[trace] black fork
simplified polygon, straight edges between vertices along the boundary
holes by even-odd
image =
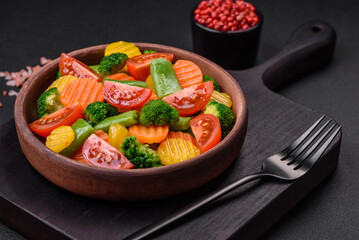
[[[324,115],[318,120],[298,138],[283,150],[265,159],[262,166],[262,170],[258,173],[248,175],[235,181],[203,198],[177,211],[171,215],[144,228],[127,237],[126,239],[142,239],[149,236],[168,225],[207,204],[248,182],[259,178],[268,177],[274,178],[280,180],[294,180],[299,178],[308,172],[320,158],[335,137],[341,129],[341,126],[333,120]]]

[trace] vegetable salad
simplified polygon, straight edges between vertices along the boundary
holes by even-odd
[[[37,102],[37,107],[39,119],[29,124],[30,130],[46,139],[45,145],[52,150],[76,161],[101,167],[118,169],[149,168],[178,163],[194,157],[216,146],[231,130],[235,123],[235,116],[231,108],[232,102],[230,95],[222,91],[213,77],[204,75],[199,67],[193,62],[183,59],[173,62],[174,54],[147,49],[142,54],[136,44],[120,41],[108,45],[104,52],[104,56],[98,65],[89,66],[63,52],[60,57],[58,77],[39,98]]]

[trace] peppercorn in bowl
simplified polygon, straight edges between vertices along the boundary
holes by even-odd
[[[207,100],[208,107],[195,113],[176,105],[176,95],[171,95],[184,90],[170,90],[166,88],[156,87],[159,99],[153,99],[140,108],[137,101],[131,108],[120,101],[123,84],[108,76],[128,72],[120,78],[131,76],[136,80],[142,81],[145,75],[129,74],[134,71],[130,61],[133,56],[126,59],[127,65],[113,71],[105,64],[97,66],[103,60],[109,45],[102,45],[79,50],[64,55],[43,67],[40,71],[33,75],[19,93],[15,106],[15,121],[20,144],[28,160],[37,171],[53,183],[73,193],[95,198],[120,201],[135,201],[161,199],[195,189],[213,179],[226,169],[237,156],[244,141],[247,123],[247,107],[244,95],[235,80],[223,69],[209,60],[187,51],[162,45],[145,43],[133,43],[141,53],[149,49],[156,52],[172,54],[174,66],[178,61],[188,61],[197,65],[203,74],[216,80],[221,90],[230,96],[233,103],[231,107],[235,120],[233,128],[225,133],[225,137],[214,146],[198,144],[201,138],[206,139],[206,134],[211,132],[211,128],[204,128],[205,134],[196,139],[196,132],[194,132],[195,143],[176,135],[178,131],[172,131],[172,137],[168,133],[165,139],[153,141],[139,138],[143,127],[155,125],[167,120],[172,127],[182,128],[186,123],[186,118],[190,117],[193,125],[204,123],[205,119],[195,118],[202,115],[214,116],[220,111],[214,100]],[[82,108],[82,115],[62,126],[56,127],[49,133],[31,131],[33,122],[39,121],[39,128],[55,118],[53,114],[60,111],[75,113],[79,112],[79,104]],[[54,84],[58,72],[63,75],[68,69],[76,78],[76,71],[72,72],[67,64],[72,58],[85,65],[93,67],[94,71],[89,71],[87,78],[78,77],[64,86]],[[184,150],[186,146],[195,146],[201,153],[185,161],[176,161],[166,158],[166,144],[163,144],[162,151],[158,150],[166,140],[170,146],[175,140]],[[59,100],[64,106],[59,110],[49,108],[41,109],[43,116],[39,119],[38,107],[40,96],[55,86],[59,89]],[[81,84],[89,84],[91,92],[101,92],[95,89],[102,89],[103,95],[99,94],[92,100],[80,97],[71,103],[74,89],[80,89]],[[74,159],[80,144],[73,144],[79,135],[77,129],[92,129],[81,146],[83,158]],[[164,57],[150,65],[154,84],[159,82],[155,71],[162,71],[170,60]],[[128,126],[129,134],[122,143],[116,142],[116,133],[121,132],[121,125]],[[160,158],[162,162],[154,161],[140,161],[139,153]],[[124,95],[130,100],[142,97],[147,101],[148,87],[135,96]],[[212,81],[202,82],[203,86],[200,91],[204,93],[214,85]],[[170,109],[169,114],[160,119],[156,118],[154,112],[161,113],[162,109]],[[139,83],[130,78],[122,81],[128,81],[127,85],[149,83],[146,80]],[[102,80],[92,79],[90,73],[101,73]],[[93,132],[99,130],[109,135],[109,139]],[[141,165],[151,164],[151,168],[141,168]],[[181,118],[183,122],[173,121],[175,117]],[[59,147],[57,140],[64,138]],[[102,157],[107,151],[112,154]],[[127,162],[119,155],[131,160]],[[186,64],[182,62],[179,62],[179,67]],[[118,111],[114,116],[106,116]],[[155,137],[160,137],[162,129]],[[142,124],[135,124],[130,121],[136,121]],[[157,155],[151,151],[157,149]],[[182,89],[196,88],[189,86]],[[121,64],[121,60],[114,65]],[[101,71],[95,67],[101,67]],[[63,66],[58,64],[64,62]],[[183,84],[179,78],[179,83]],[[70,139],[68,144],[66,139]]]
[[[191,23],[193,48],[195,52],[213,61],[225,69],[245,69],[254,66],[258,52],[261,30],[264,18],[262,13],[259,9],[251,3],[240,0],[204,0],[197,3],[191,13]]]

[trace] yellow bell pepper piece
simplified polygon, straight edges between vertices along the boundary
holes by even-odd
[[[212,95],[211,98],[212,99],[216,100],[216,101],[221,103],[229,107],[230,109],[232,105],[233,104],[231,98],[231,96],[229,94],[220,92],[214,90]]]
[[[161,143],[157,150],[160,159],[162,164],[164,165],[168,165],[184,161],[199,155],[200,153],[200,149],[195,146],[194,144],[189,141],[185,140],[181,138],[168,138]]]
[[[75,138],[75,134],[73,130],[70,126],[60,126],[52,131],[49,136],[47,136],[45,145],[52,150],[58,153],[67,147],[73,142]]]
[[[125,138],[131,135],[127,128],[121,124],[115,123],[111,125],[109,129],[109,143],[114,147],[117,149],[119,149]]]
[[[77,79],[78,78],[72,75],[66,75],[64,76],[63,76],[54,81],[47,89],[46,91],[50,89],[50,88],[57,87],[57,89],[61,92],[66,85],[70,82]]]
[[[150,74],[145,81],[147,87],[151,89],[152,89],[153,93],[157,95],[153,80],[152,76]]]

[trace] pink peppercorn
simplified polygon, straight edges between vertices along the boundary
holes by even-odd
[[[258,24],[259,20],[255,7],[250,3],[245,2],[242,0],[232,1],[234,0],[209,0],[207,1],[201,1],[197,8],[194,11],[194,18],[198,23],[207,27],[215,30],[219,30],[224,32],[231,31],[239,31],[248,29]]]

